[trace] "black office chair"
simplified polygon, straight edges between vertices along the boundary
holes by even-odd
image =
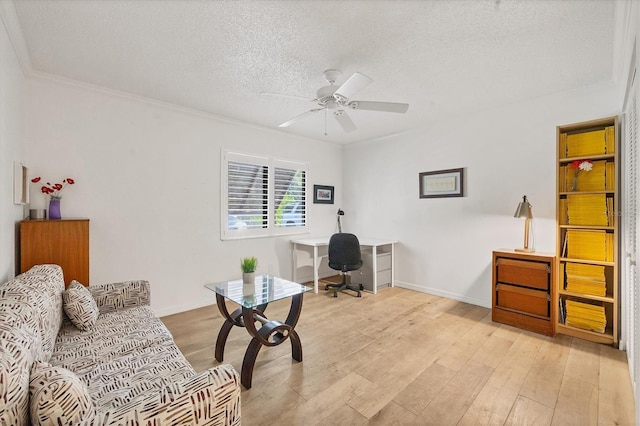
[[[328,247],[329,267],[342,272],[342,282],[337,284],[327,284],[324,290],[334,289],[333,297],[337,297],[337,293],[342,290],[347,289],[357,292],[357,297],[361,297],[361,291],[365,287],[361,284],[348,284],[346,272],[358,270],[362,267],[363,263],[361,258],[361,254],[359,240],[354,234],[346,233],[337,233],[331,236]]]

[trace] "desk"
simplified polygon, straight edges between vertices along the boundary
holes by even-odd
[[[303,293],[311,288],[276,277],[266,275],[262,275],[255,278],[254,287],[249,291],[245,290],[242,279],[205,285],[206,288],[215,292],[217,307],[225,319],[217,338],[215,350],[215,357],[219,362],[223,362],[224,350],[227,338],[231,330],[234,326],[246,328],[252,339],[247,348],[241,370],[241,382],[247,390],[251,388],[253,371],[256,359],[262,346],[277,346],[290,338],[292,350],[292,359],[302,362],[302,348],[300,339],[295,329],[302,307]],[[269,303],[286,298],[292,298],[292,304],[287,318],[284,322],[268,319],[264,313]],[[225,302],[225,297],[241,306],[229,315]],[[261,327],[256,329],[255,322],[261,322]]]
[[[398,241],[369,238],[358,238],[361,248],[365,250],[371,250],[371,258],[369,266],[364,261],[362,269],[368,269],[372,278],[372,293],[377,293],[379,273],[379,268],[378,261],[381,254],[389,254],[390,287],[394,285],[394,267],[395,245]],[[293,245],[292,253],[293,261],[293,274],[292,272],[293,281],[297,281],[298,262],[297,255],[299,250],[303,250],[309,248],[313,248],[313,270],[314,292],[318,294],[319,269],[319,265],[322,258],[328,256],[326,249],[328,246],[330,236],[316,237],[290,240]],[[363,253],[363,261],[369,257]]]

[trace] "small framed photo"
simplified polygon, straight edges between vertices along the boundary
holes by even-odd
[[[334,186],[314,185],[314,204],[334,204]]]
[[[420,198],[464,197],[464,168],[458,168],[428,172],[423,172],[419,174],[419,191]]]
[[[14,204],[24,205],[29,203],[29,191],[28,170],[26,166],[18,162],[14,162]]]

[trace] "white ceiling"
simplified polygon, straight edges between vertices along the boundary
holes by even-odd
[[[310,116],[281,131],[341,143],[368,140],[422,128],[433,122],[469,112],[612,80],[615,1],[468,0],[430,1],[230,1],[61,0],[49,1],[13,0],[28,51],[32,69],[241,121],[277,129],[276,125],[316,106],[313,102],[259,94],[263,91],[313,98],[317,89],[326,84],[322,71],[333,68],[343,71],[338,86],[357,70],[375,81],[357,94],[354,99],[410,103],[407,114],[360,111],[348,111],[358,130],[346,134],[329,115],[326,137],[324,114]]]

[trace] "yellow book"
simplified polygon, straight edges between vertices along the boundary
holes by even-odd
[[[560,225],[565,225],[569,223],[568,219],[567,210],[567,199],[563,198],[559,198],[559,217],[558,219],[560,223]]]
[[[605,139],[605,129],[600,129],[587,132],[583,132],[570,134],[567,135],[567,151],[568,157],[574,157],[605,154],[607,147]]]
[[[615,164],[612,162],[607,162],[605,168],[605,189],[611,191],[615,190]]]
[[[608,226],[609,220],[607,209],[607,202],[605,194],[571,194],[567,196],[567,212],[569,224],[574,225],[583,225]]]
[[[567,134],[562,132],[559,136],[559,158],[567,158]]]
[[[616,153],[615,152],[615,131],[614,126],[610,126],[605,129],[605,145],[606,149],[605,153],[610,154]]]
[[[578,230],[570,229],[566,231],[567,237],[567,256],[570,258],[601,261],[607,261],[607,255],[608,251],[607,244],[607,235],[605,230]]]

